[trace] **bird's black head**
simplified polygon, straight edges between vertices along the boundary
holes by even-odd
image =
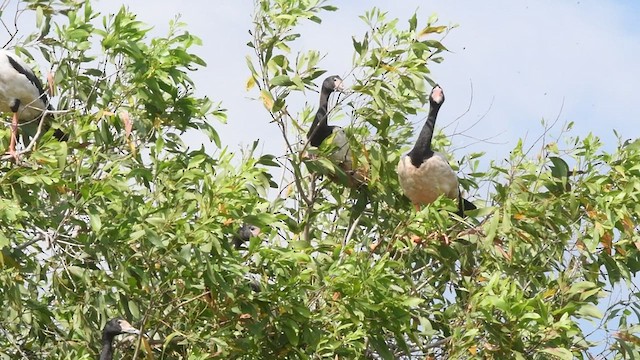
[[[239,236],[241,240],[246,241],[250,240],[251,236],[255,237],[259,235],[261,231],[262,230],[258,227],[247,223],[243,223],[243,224],[239,230]]]
[[[103,329],[103,338],[112,339],[117,335],[128,333],[131,334],[140,334],[140,331],[132,326],[129,322],[121,318],[115,318],[108,321]]]
[[[445,97],[442,88],[438,85],[436,84],[432,90],[430,94],[429,99],[431,105],[438,105],[438,106],[442,105],[445,99]]]
[[[342,91],[344,90],[343,84],[343,80],[338,75],[334,75],[326,78],[323,82],[322,87],[322,91],[325,92]]]

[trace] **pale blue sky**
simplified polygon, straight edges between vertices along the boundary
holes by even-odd
[[[486,150],[488,159],[502,160],[520,137],[534,138],[541,133],[540,118],[554,120],[565,102],[559,121],[575,121],[575,134],[595,133],[603,138],[609,150],[615,147],[612,129],[616,129],[626,137],[635,138],[640,132],[636,124],[639,118],[634,79],[639,79],[640,37],[640,6],[631,1],[605,1],[599,0],[561,1],[548,0],[479,2],[470,0],[430,1],[403,0],[394,2],[378,1],[334,2],[341,9],[336,13],[324,13],[322,25],[310,23],[301,28],[303,36],[295,45],[301,50],[316,49],[328,55],[320,65],[330,73],[345,74],[351,69],[351,36],[362,34],[365,25],[356,17],[374,5],[405,21],[416,8],[423,21],[435,11],[443,24],[460,24],[443,42],[452,52],[445,55],[445,62],[431,67],[433,78],[443,86],[447,99],[440,116],[438,126],[448,125],[465,111],[470,100],[470,81],[474,86],[472,110],[444,131],[449,133],[470,126],[492,106],[480,123],[466,134],[479,138],[498,136],[491,141],[501,144],[476,144],[462,151]],[[243,57],[251,52],[244,44],[250,39],[247,30],[251,28],[252,1],[225,0],[149,1],[102,1],[99,7],[113,12],[124,2],[160,34],[164,33],[169,20],[179,13],[191,32],[202,38],[205,45],[195,50],[210,65],[193,75],[199,92],[221,101],[229,111],[229,124],[218,127],[223,143],[233,149],[259,138],[265,152],[281,154],[283,147],[275,125],[268,123],[268,117],[260,103],[247,98],[256,94],[246,92],[244,87],[249,74]],[[463,136],[455,136],[454,147],[466,146],[474,141]],[[308,93],[309,103],[315,106],[317,94]]]
[[[640,2],[633,0],[581,0],[567,1],[545,0],[494,0],[487,2],[464,0],[435,1],[403,0],[394,1],[372,0],[333,2],[341,8],[338,12],[324,13],[322,25],[309,23],[301,28],[303,37],[294,44],[300,50],[316,49],[327,56],[320,64],[330,74],[347,74],[351,68],[352,47],[351,36],[362,34],[366,27],[357,17],[375,5],[402,19],[401,24],[417,9],[422,23],[433,13],[438,13],[442,24],[459,24],[443,42],[452,51],[445,55],[445,63],[431,66],[432,76],[445,89],[446,99],[437,126],[444,127],[447,134],[466,129],[482,117],[481,122],[465,134],[477,138],[493,138],[491,143],[474,143],[473,138],[457,135],[452,138],[457,158],[469,151],[487,151],[486,160],[502,160],[520,138],[535,139],[541,132],[540,120],[544,118],[550,121],[557,117],[564,101],[559,123],[575,121],[574,135],[584,135],[592,131],[602,138],[608,151],[616,146],[612,130],[616,129],[626,138],[637,138],[640,132],[636,124],[640,114],[634,87],[640,76],[640,40]],[[245,44],[249,39],[253,1],[247,0],[134,0],[102,0],[93,5],[104,12],[115,12],[123,3],[139,15],[139,19],[153,26],[155,35],[164,34],[171,19],[180,13],[190,32],[202,38],[204,45],[194,50],[210,65],[193,74],[199,94],[208,96],[228,109],[229,124],[216,126],[224,144],[235,150],[260,138],[264,153],[282,154],[283,145],[275,125],[270,123],[260,102],[249,100],[255,94],[244,91],[249,74],[243,58],[251,51]],[[305,99],[315,107],[317,94],[310,92],[290,103],[290,108],[303,107]],[[471,101],[470,81],[474,87],[472,109],[456,121]],[[22,17],[21,27],[32,27],[33,17]],[[189,137],[196,147],[206,139]],[[417,132],[422,122],[416,124]]]

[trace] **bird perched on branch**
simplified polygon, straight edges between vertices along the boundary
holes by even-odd
[[[53,110],[48,97],[44,90],[40,81],[29,66],[15,54],[6,50],[0,50],[0,112],[12,112],[11,136],[9,152],[17,161],[18,155],[16,151],[17,133],[19,122],[27,122],[37,120],[45,113],[46,117],[44,127],[45,130],[49,128],[49,117],[53,118],[53,114],[48,114],[45,112]],[[56,130],[54,135],[58,140],[62,141],[66,140],[66,136],[61,130]]]
[[[319,107],[307,135],[310,145],[316,147],[320,147],[325,141],[330,140],[331,144],[335,148],[330,155],[330,159],[339,166],[346,175],[350,186],[358,186],[364,183],[366,170],[355,168],[353,159],[347,136],[343,129],[338,126],[332,126],[328,124],[328,102],[330,95],[334,92],[344,92],[343,81],[337,74],[326,78],[323,82],[321,89]]]
[[[458,201],[458,215],[463,216],[464,211],[476,209],[474,204],[462,198],[457,177],[444,154],[432,150],[431,143],[438,112],[445,99],[442,88],[436,84],[429,97],[430,107],[427,119],[412,150],[407,154],[401,157],[397,169],[400,184],[405,194],[419,211],[421,205],[426,205],[434,202],[439,196],[443,195]]]

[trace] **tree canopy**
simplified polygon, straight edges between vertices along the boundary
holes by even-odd
[[[56,125],[71,135],[68,142],[59,142],[46,132],[17,164],[3,157],[0,167],[0,359],[96,359],[102,327],[112,317],[123,316],[147,335],[117,345],[119,358],[154,359],[274,358],[331,359],[545,359],[638,358],[640,308],[635,276],[640,267],[639,203],[640,189],[640,140],[622,140],[609,152],[595,135],[572,136],[572,121],[562,125],[553,138],[545,121],[540,138],[530,144],[521,140],[503,160],[486,159],[482,153],[450,153],[450,161],[478,209],[463,218],[452,215],[457,205],[444,197],[416,212],[400,190],[395,168],[401,155],[407,151],[427,108],[429,89],[439,80],[435,70],[448,54],[443,38],[453,27],[440,25],[437,17],[394,19],[375,7],[360,17],[368,30],[353,36],[353,62],[343,70],[351,91],[339,96],[329,116],[344,123],[357,164],[368,172],[366,186],[350,187],[340,169],[325,156],[332,149],[308,147],[305,135],[315,114],[316,89],[326,74],[320,53],[313,49],[292,50],[305,22],[321,23],[322,16],[339,8],[324,0],[257,0],[247,45],[248,93],[265,106],[263,120],[280,129],[287,150],[280,154],[259,154],[257,141],[239,155],[222,146],[215,128],[220,121],[234,121],[218,101],[196,95],[193,70],[207,65],[196,53],[201,41],[176,19],[165,37],[151,37],[150,28],[124,7],[116,14],[98,14],[90,1],[22,0],[17,14],[4,5],[2,18],[34,14],[36,31],[27,35],[7,27],[11,47],[35,68],[42,79],[49,71],[53,76]],[[262,233],[237,250],[233,239],[243,222],[260,226]],[[217,151],[189,148],[187,131],[205,134]],[[439,132],[433,142],[441,152],[450,149],[451,139]],[[292,106],[293,93],[312,98],[307,107]],[[0,149],[8,149],[10,130],[0,129]]]

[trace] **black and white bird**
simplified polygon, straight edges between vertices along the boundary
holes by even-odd
[[[139,335],[140,331],[132,326],[129,322],[121,318],[115,318],[108,321],[104,327],[102,333],[102,349],[100,355],[100,360],[112,360],[114,352],[113,345],[113,341],[116,336],[122,334],[134,334]]]
[[[431,143],[438,112],[445,99],[442,88],[437,84],[432,90],[429,98],[430,108],[426,122],[422,129],[412,150],[407,154],[401,157],[397,169],[400,184],[405,194],[419,211],[421,205],[432,204],[439,196],[444,195],[451,199],[458,200],[458,215],[463,216],[464,211],[476,209],[475,205],[461,197],[458,179],[444,154],[432,150]]]
[[[17,138],[18,123],[35,120],[39,117],[47,110],[53,110],[47,95],[44,90],[40,81],[29,66],[15,54],[6,50],[0,49],[0,112],[6,113],[11,112],[13,115],[12,120],[10,145],[9,152],[13,157],[17,159],[17,154],[15,149]],[[60,141],[65,140],[65,134],[58,129],[54,135]]]
[[[338,75],[333,75],[328,77],[323,81],[320,94],[320,100],[319,107],[311,126],[307,134],[310,145],[318,147],[329,139],[334,149],[330,155],[330,159],[340,167],[348,177],[349,183],[355,186],[364,183],[364,177],[358,169],[354,169],[353,159],[347,135],[341,127],[328,125],[328,103],[330,95],[334,92],[344,92],[343,81]]]

